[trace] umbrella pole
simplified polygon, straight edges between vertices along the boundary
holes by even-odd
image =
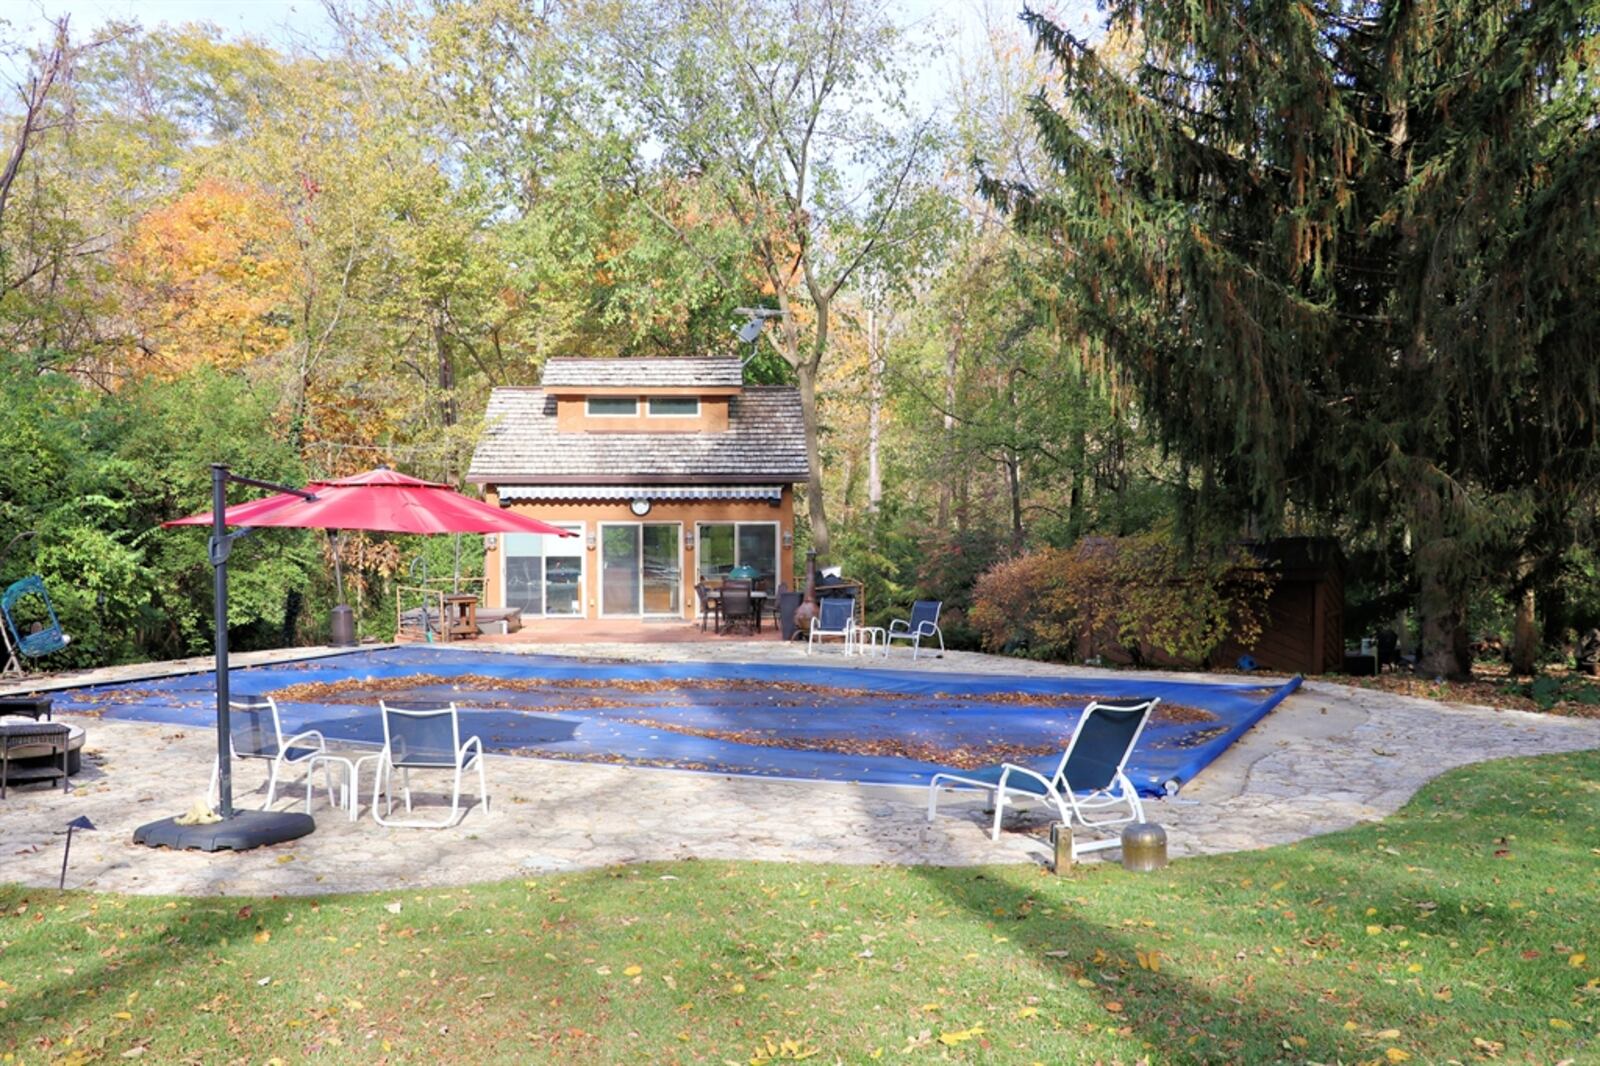
[[[345,597],[342,576],[342,567],[340,557],[340,545],[338,532],[330,528],[328,535],[336,581],[336,591],[337,605],[345,605]]]
[[[211,553],[214,570],[214,632],[216,663],[216,674],[219,811],[224,820],[234,815],[231,782],[231,745],[229,676],[227,555],[229,547],[225,523],[226,491],[228,468],[222,464],[212,464],[213,495]]]
[[[226,487],[229,481],[291,493],[313,500],[314,495],[303,490],[233,475],[225,464],[212,464],[213,508],[209,557],[214,569],[214,634],[216,658],[218,819],[196,821],[188,817],[162,819],[136,827],[133,837],[134,844],[178,850],[194,848],[208,852],[223,850],[240,851],[299,838],[315,830],[315,820],[307,813],[270,811],[236,811],[233,804],[231,769],[227,562],[234,540],[251,532],[247,528],[230,535],[226,527]]]

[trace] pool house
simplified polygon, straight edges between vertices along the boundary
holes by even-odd
[[[738,358],[557,358],[547,360],[540,386],[495,388],[468,476],[491,502],[572,530],[577,537],[508,534],[486,538],[484,606],[521,608],[523,626],[555,626],[572,619],[696,620],[696,582],[752,572],[770,589],[793,580],[794,486],[808,477],[799,395],[793,387],[746,385]]]

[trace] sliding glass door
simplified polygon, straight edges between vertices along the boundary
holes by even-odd
[[[644,615],[676,615],[681,613],[681,587],[680,528],[678,524],[645,524],[641,528],[643,563],[642,601]]]
[[[681,613],[682,580],[681,573],[681,531],[678,523],[602,523],[600,529],[601,553],[601,614],[608,616],[640,615],[649,616],[669,616]]]

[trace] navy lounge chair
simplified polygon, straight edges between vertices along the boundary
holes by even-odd
[[[933,822],[941,788],[955,786],[993,791],[995,811],[991,839],[998,840],[1002,817],[1008,801],[1029,800],[1053,805],[1061,822],[1094,831],[1119,830],[1121,826],[1143,820],[1143,808],[1136,789],[1126,775],[1125,766],[1159,697],[1136,703],[1120,704],[1092,702],[1084,711],[1053,774],[1047,775],[1033,768],[1010,763],[970,772],[936,774],[930,782],[928,820]],[[1080,842],[1074,836],[1073,855],[1120,846],[1120,835]]]

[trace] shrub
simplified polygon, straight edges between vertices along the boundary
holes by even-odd
[[[974,588],[970,622],[987,650],[1049,658],[1069,658],[1074,653],[1075,634],[1070,613],[1061,613],[1063,602],[1055,579],[1066,566],[1070,552],[1048,548],[1028,552],[995,564],[979,578]]]
[[[993,566],[978,582],[972,616],[987,648],[1063,659],[1119,647],[1138,665],[1152,652],[1185,663],[1204,664],[1229,637],[1248,647],[1259,637],[1272,578],[1244,547],[1236,545],[1187,552],[1169,531],[1158,531],[1133,537],[1085,539],[1068,550],[1043,549]]]

